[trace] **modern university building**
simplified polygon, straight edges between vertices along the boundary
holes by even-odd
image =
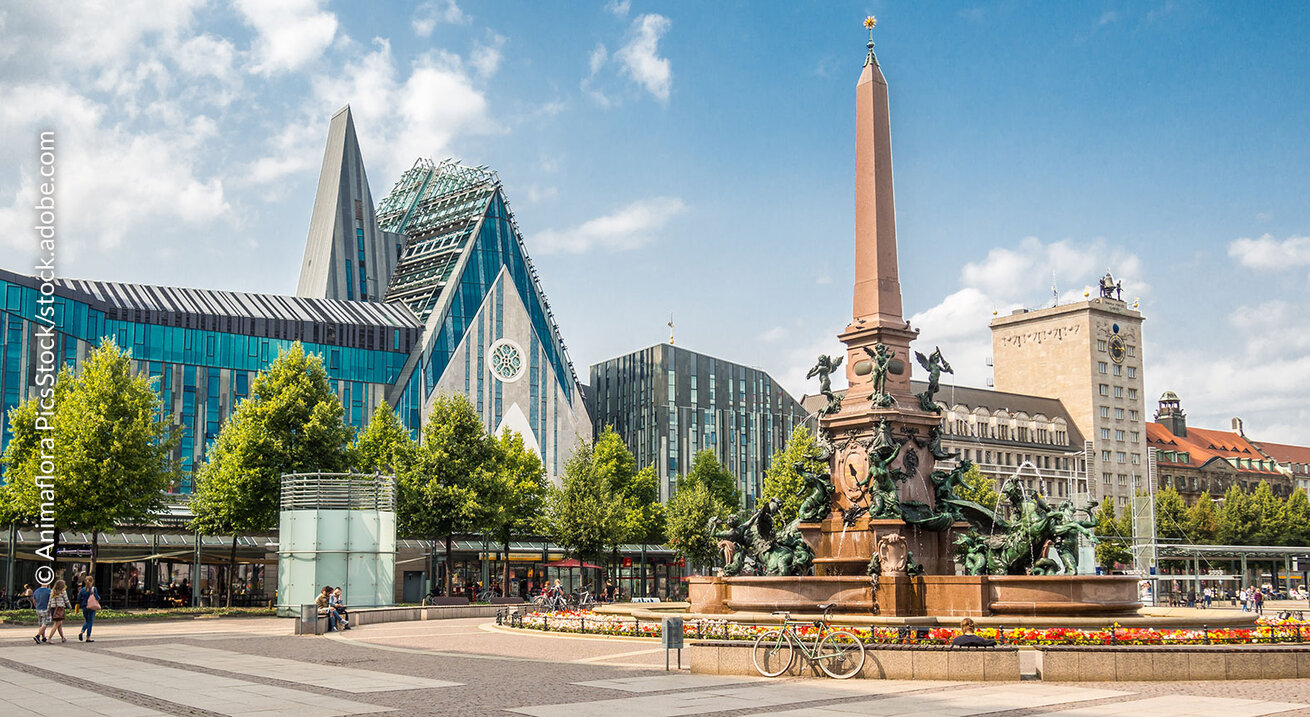
[[[190,492],[190,474],[260,369],[297,340],[322,358],[351,425],[362,428],[382,400],[394,406],[405,425],[416,432],[439,392],[467,394],[491,432],[511,427],[542,457],[549,475],[557,477],[572,445],[592,432],[576,376],[496,174],[486,168],[420,159],[375,210],[349,107],[333,116],[295,297],[95,281],[59,280],[55,291],[57,352],[63,363],[80,363],[103,337],[111,337],[131,353],[139,371],[157,377],[165,405],[182,428],[178,458],[188,473],[178,491]],[[35,391],[37,278],[0,270],[0,402],[6,414]],[[10,438],[6,421],[0,451]]]
[[[295,296],[60,279],[54,290],[57,354],[61,363],[78,365],[105,336],[131,352],[137,370],[158,378],[164,404],[179,425],[182,437],[176,456],[185,470],[177,494],[190,493],[193,472],[259,371],[295,342],[321,357],[351,425],[363,429],[377,405],[387,400],[410,430],[417,432],[439,393],[467,395],[489,430],[515,429],[542,459],[548,474],[557,482],[568,454],[579,438],[591,440],[592,428],[580,385],[496,173],[486,168],[419,159],[376,207],[373,202],[350,108],[345,106],[332,117]],[[0,409],[6,412],[0,450],[9,442],[8,412],[36,392],[38,278],[0,269]],[[130,594],[128,565],[135,566],[143,591],[187,573],[195,562],[209,563],[209,537],[192,556],[196,539],[180,526],[189,515],[182,500],[171,519],[178,529],[162,538],[123,532],[100,539],[105,562],[121,561],[112,576]],[[413,582],[428,547],[423,541],[403,541],[396,576]],[[271,565],[266,539],[243,539],[240,559]],[[555,557],[550,545],[532,545],[529,556],[508,556],[529,565]],[[18,531],[19,559],[37,539],[30,531]],[[85,536],[65,533],[73,557]],[[171,552],[178,563],[161,566],[159,555]],[[475,548],[467,570],[477,572]],[[213,549],[227,553],[222,541],[215,538]]]

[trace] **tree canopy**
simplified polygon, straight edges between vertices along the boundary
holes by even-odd
[[[9,521],[36,525],[47,502],[59,526],[97,533],[124,523],[143,523],[163,507],[164,496],[179,475],[172,454],[178,440],[156,390],[155,379],[133,372],[131,358],[110,338],[104,338],[75,375],[66,365],[54,379],[53,386],[38,381],[38,393],[9,413],[12,436],[3,458],[7,481],[0,489],[0,514]],[[46,403],[54,408],[49,430],[38,429],[43,389],[48,391]],[[52,475],[51,488],[44,496],[36,478]]]
[[[794,467],[800,463],[802,469],[817,473],[825,471],[827,467],[817,458],[819,450],[813,433],[806,426],[796,426],[783,449],[773,454],[765,474],[760,499],[762,503],[775,498],[779,503],[778,523],[784,525],[794,520],[801,502],[804,485],[803,474]]]
[[[977,465],[971,464],[962,479],[962,484],[957,490],[957,495],[962,499],[972,501],[990,509],[995,509],[1000,499],[994,481],[981,472]]]
[[[698,480],[680,484],[676,493],[669,502],[667,510],[668,515],[667,528],[669,546],[676,551],[694,568],[707,571],[714,565],[719,554],[717,543],[708,530],[710,518],[726,519],[733,510]]]
[[[384,401],[375,410],[366,427],[357,437],[351,448],[351,459],[355,470],[361,473],[380,473],[397,477],[413,462],[417,445],[392,408]]]
[[[550,501],[550,531],[557,543],[569,553],[583,559],[599,560],[604,551],[621,541],[625,515],[621,501],[603,472],[596,467],[594,445],[580,439],[565,464],[561,488],[552,493]]]
[[[320,356],[306,353],[298,342],[283,352],[251,382],[251,395],[239,403],[210,448],[199,471],[191,505],[194,513],[192,528],[209,534],[227,533],[240,534],[272,530],[277,525],[282,474],[312,472],[343,472],[351,466],[348,447],[355,430],[343,422],[343,406],[332,388]]]
[[[695,454],[689,472],[679,480],[679,489],[689,483],[696,483],[706,487],[719,502],[734,511],[741,508],[741,497],[737,487],[737,479],[717,458],[712,450],[704,449]]]

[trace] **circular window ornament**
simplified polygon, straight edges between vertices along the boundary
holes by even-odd
[[[523,351],[518,344],[508,339],[500,339],[489,347],[488,369],[499,380],[506,383],[515,382],[522,376],[524,369]]]

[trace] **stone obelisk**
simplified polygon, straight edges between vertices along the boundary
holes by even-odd
[[[932,459],[916,444],[924,440],[932,427],[940,424],[940,416],[922,411],[910,388],[912,357],[909,344],[918,334],[904,318],[898,269],[888,89],[871,41],[856,89],[855,274],[852,321],[838,338],[848,347],[845,365],[849,387],[839,412],[825,417],[823,423],[838,449],[834,458],[833,477],[839,489],[838,506],[844,509],[855,503],[852,477],[863,477],[867,466],[866,453],[880,422],[885,421],[898,441],[911,440],[907,448],[920,453],[920,458],[910,464],[931,467]],[[914,475],[901,488],[901,498],[932,502],[926,481]],[[884,372],[877,369],[877,352],[885,351]]]

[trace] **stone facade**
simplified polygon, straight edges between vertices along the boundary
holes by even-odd
[[[1145,487],[1148,467],[1143,388],[1142,314],[1117,299],[1100,297],[1040,310],[1020,310],[992,321],[995,389],[1060,399],[1082,436],[1093,444],[1087,468],[1089,495],[1096,500],[1112,499],[1118,510],[1126,509],[1136,486]]]

